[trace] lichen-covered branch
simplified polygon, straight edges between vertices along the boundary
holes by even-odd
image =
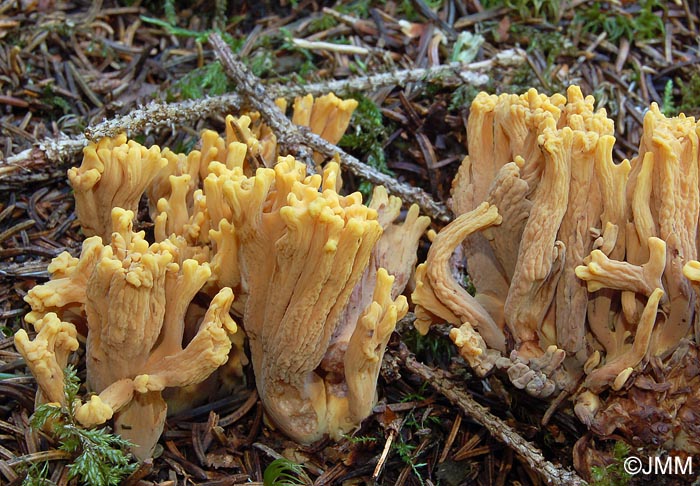
[[[88,127],[85,132],[88,139],[95,140],[105,137],[113,137],[123,132],[147,132],[152,129],[165,126],[179,124],[197,120],[209,115],[219,113],[229,113],[239,109],[241,100],[237,94],[227,94],[222,96],[210,97],[199,100],[190,100],[174,103],[151,102],[142,108],[103,122],[93,127]]]
[[[391,86],[404,86],[410,83],[421,82],[452,82],[477,86],[483,86],[489,79],[487,72],[502,65],[522,62],[524,59],[518,50],[507,50],[497,54],[494,59],[466,64],[457,62],[425,68],[406,69],[351,78],[344,80],[337,80],[325,81],[304,85],[278,86],[270,86],[269,90],[277,96],[286,97],[301,95],[307,93],[316,95],[333,92],[340,96],[354,92],[368,92]]]

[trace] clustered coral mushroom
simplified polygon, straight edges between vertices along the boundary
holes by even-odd
[[[167,387],[181,387],[201,382],[228,360],[231,343],[228,335],[236,332],[236,326],[228,312],[234,296],[229,288],[221,289],[213,299],[195,335],[183,350],[186,312],[189,303],[211,274],[208,264],[189,259],[177,264],[177,249],[167,241],[148,245],[143,232],[134,233],[131,227],[132,212],[117,208],[112,211],[114,226],[111,245],[103,245],[99,235],[85,240],[80,259],[76,259],[70,276],[55,279],[30,291],[27,299],[35,309],[28,317],[39,334],[30,342],[24,332],[17,333],[16,345],[25,356],[46,400],[62,402],[63,368],[67,361],[67,350],[77,350],[76,330],[73,324],[61,321],[53,311],[41,316],[46,307],[61,307],[61,303],[80,304],[87,329],[87,385],[96,395],[77,409],[76,418],[85,426],[100,424],[115,416],[115,431],[136,444],[135,453],[139,458],[149,457],[160,435],[165,421],[167,406],[160,393]]]
[[[340,196],[337,191],[339,166],[331,161],[322,175],[306,176],[304,165],[290,157],[281,158],[273,169],[259,169],[252,178],[233,172],[219,177],[227,177],[224,194],[231,208],[232,220],[238,242],[241,277],[248,291],[243,321],[249,341],[257,387],[271,419],[290,437],[306,443],[319,439],[325,434],[337,437],[358,425],[370,412],[375,399],[375,388],[384,348],[396,323],[407,311],[406,299],[399,295],[407,281],[392,290],[393,279],[385,269],[368,266],[382,232],[377,209],[362,205],[361,195]],[[413,233],[413,241],[406,242],[414,255],[420,235],[429,223],[426,217],[418,218],[414,207],[402,227],[404,240]],[[396,274],[404,275],[411,264],[410,260],[397,263]],[[374,260],[385,258],[380,249]],[[389,217],[388,224],[396,218],[395,214]],[[381,189],[374,197],[382,197]]]
[[[68,171],[76,193],[76,212],[87,238],[78,259],[64,252],[49,265],[50,281],[31,290],[26,299],[33,309],[26,317],[38,333],[34,342],[21,332],[15,342],[39,381],[41,400],[61,400],[62,369],[69,353],[77,348],[76,328],[87,335],[87,387],[94,395],[77,409],[76,418],[85,425],[101,424],[114,416],[116,432],[135,443],[138,458],[148,457],[160,435],[168,406],[180,408],[198,394],[204,397],[213,380],[227,381],[226,373],[242,375],[243,343],[228,310],[242,317],[258,389],[269,418],[289,436],[301,442],[313,442],[326,434],[336,438],[360,424],[370,413],[376,398],[376,383],[385,346],[397,322],[407,311],[407,300],[401,295],[415,266],[418,241],[430,222],[413,205],[399,224],[402,202],[378,186],[368,207],[359,193],[341,196],[339,164],[328,162],[322,174],[306,175],[306,166],[291,157],[280,157],[275,136],[256,113],[226,118],[226,136],[205,130],[198,149],[184,155],[156,147],[146,148],[121,136],[88,145],[82,167]],[[293,119],[333,142],[339,140],[357,103],[353,100],[343,101],[331,94],[320,98],[304,97],[295,102]],[[147,196],[155,243],[147,243],[144,232],[133,232],[134,214],[143,193]],[[198,293],[200,301],[210,299],[208,310],[193,301]]]
[[[600,437],[621,433],[633,442],[696,453],[700,450],[700,379],[698,349],[700,315],[697,310],[700,275],[698,259],[698,219],[700,215],[698,139],[700,125],[690,117],[665,118],[654,104],[646,114],[638,157],[613,163],[613,124],[603,110],[593,111],[594,100],[573,85],[564,96],[547,97],[532,90],[522,96],[479,94],[473,102],[468,124],[468,157],[464,160],[452,188],[452,208],[458,217],[436,237],[425,264],[419,266],[413,300],[417,304],[418,328],[424,332],[438,319],[456,324],[450,335],[469,364],[482,375],[496,368],[503,368],[516,386],[545,399],[563,391],[573,396],[576,415]],[[472,297],[461,289],[450,273],[448,257],[462,241],[469,271],[477,293]]]

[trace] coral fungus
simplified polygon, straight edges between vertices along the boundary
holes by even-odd
[[[698,220],[699,216],[698,143],[699,124],[689,117],[665,118],[654,104],[646,114],[638,157],[614,164],[612,126],[604,110],[595,111],[593,97],[584,97],[578,87],[571,86],[566,95],[543,96],[532,90],[523,95],[490,96],[482,93],[473,102],[468,125],[469,156],[463,162],[452,188],[452,207],[458,217],[439,234],[425,264],[419,265],[417,289],[413,294],[419,329],[425,331],[430,323],[442,319],[456,325],[450,335],[467,361],[481,375],[495,368],[505,369],[514,385],[544,399],[565,390],[574,397],[576,415],[600,437],[621,432],[631,440],[696,453],[700,450],[698,439],[698,287]],[[448,268],[448,256],[462,240],[476,295],[472,297],[458,287]]]

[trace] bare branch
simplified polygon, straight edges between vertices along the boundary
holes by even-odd
[[[59,139],[47,138],[42,140],[33,147],[8,158],[6,161],[0,160],[0,190],[6,190],[23,186],[28,183],[36,183],[48,181],[56,177],[65,177],[65,171],[60,165],[70,160],[88,143],[83,135],[75,138],[64,137]]]

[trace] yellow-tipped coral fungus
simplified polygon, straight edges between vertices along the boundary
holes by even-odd
[[[466,360],[481,375],[495,368],[504,369],[514,385],[544,399],[564,391],[573,397],[575,414],[596,434],[606,437],[619,432],[635,443],[682,449],[693,454],[699,451],[698,350],[698,253],[700,205],[698,139],[700,125],[691,117],[664,118],[655,104],[646,112],[638,156],[629,161],[613,162],[613,126],[603,110],[594,111],[594,101],[572,86],[565,97],[538,95],[534,89],[523,95],[478,95],[473,103],[467,129],[469,155],[464,161],[452,187],[452,208],[459,217],[439,233],[424,265],[419,267],[413,300],[417,304],[418,328],[425,332],[430,323],[440,319],[456,325],[450,335]],[[463,239],[468,271],[477,292],[473,298],[461,290],[442,292],[456,285],[446,262],[456,246]],[[494,216],[484,220],[485,209],[490,207]]]
[[[256,113],[227,117],[225,136],[205,130],[198,150],[185,154],[141,146],[121,136],[92,144],[85,150],[83,165],[68,172],[76,194],[79,218],[85,233],[99,235],[86,239],[79,259],[63,253],[49,266],[52,280],[31,290],[26,299],[33,309],[28,318],[40,332],[33,344],[21,333],[17,342],[50,399],[57,398],[66,345],[48,333],[58,325],[63,334],[76,336],[72,321],[87,335],[87,388],[96,394],[76,409],[76,419],[88,427],[114,418],[115,431],[136,444],[135,455],[142,459],[150,455],[162,430],[168,403],[180,410],[213,388],[212,381],[240,377],[247,360],[228,309],[242,316],[258,390],[270,420],[292,438],[307,444],[329,434],[334,439],[356,427],[370,414],[376,399],[376,383],[386,344],[398,320],[407,312],[407,299],[401,295],[414,270],[418,242],[430,222],[414,205],[401,217],[401,200],[376,187],[370,206],[363,205],[360,193],[341,196],[339,164],[330,161],[321,175],[306,175],[306,166],[292,157],[278,157],[277,139]],[[331,94],[320,98],[305,97],[296,100],[293,119],[335,144],[345,131],[357,102],[343,101]],[[132,231],[134,213],[142,195],[147,196],[155,243],[146,242],[145,233]],[[208,309],[193,301],[197,293],[211,300]]]
[[[336,438],[356,426],[368,414],[375,399],[376,377],[386,341],[396,322],[407,310],[405,297],[391,297],[392,278],[382,269],[377,271],[370,302],[357,302],[362,313],[357,319],[342,319],[354,288],[362,279],[374,247],[383,233],[376,211],[361,204],[361,195],[340,196],[336,191],[338,165],[331,163],[321,175],[306,176],[304,164],[289,157],[280,159],[274,169],[259,169],[254,177],[233,177],[224,192],[232,210],[232,224],[236,228],[241,276],[248,293],[244,318],[258,390],[270,417],[287,435],[301,442],[312,442],[327,434]]]
[[[115,431],[135,444],[134,454],[142,459],[150,455],[162,431],[167,407],[160,393],[167,387],[181,387],[201,382],[228,360],[231,343],[229,335],[236,332],[236,326],[228,312],[234,296],[229,288],[222,289],[213,299],[195,334],[183,348],[186,314],[189,303],[211,275],[208,264],[189,259],[177,264],[177,249],[168,240],[150,245],[145,241],[143,232],[134,233],[131,228],[133,213],[116,207],[113,211],[114,231],[110,245],[103,245],[98,236],[85,240],[81,258],[71,262],[73,270],[66,275],[34,289],[27,299],[34,308],[36,339],[30,343],[24,333],[18,333],[16,344],[26,355],[31,369],[42,383],[50,380],[40,389],[49,400],[59,401],[66,350],[77,350],[76,331],[72,324],[60,322],[55,314],[50,312],[38,318],[44,308],[80,303],[87,327],[87,388],[97,394],[77,409],[76,418],[86,426],[99,424],[115,416]],[[51,296],[72,296],[55,299]]]

